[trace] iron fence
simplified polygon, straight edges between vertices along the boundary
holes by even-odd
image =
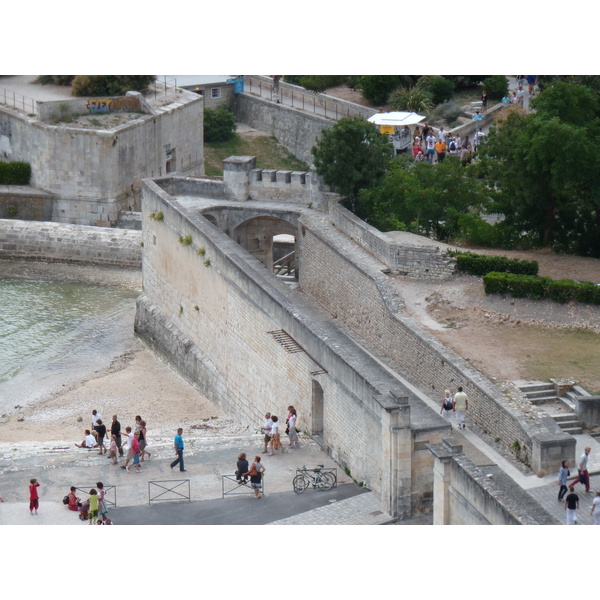
[[[7,90],[3,88],[0,88],[0,103],[26,113],[34,115],[38,115],[37,101],[13,91]]]
[[[189,478],[184,480],[148,481],[148,501],[149,505],[153,502],[157,502],[180,501],[184,500],[191,501],[190,490],[190,482]],[[169,488],[168,484],[172,484]],[[187,494],[185,488],[185,487],[187,487]],[[154,492],[156,495],[152,495]]]
[[[104,499],[106,506],[109,510],[112,508],[117,508],[117,490],[116,486],[106,486],[103,488],[105,493]],[[91,488],[96,489],[96,483],[87,488],[76,487],[76,496],[78,492],[84,495],[86,499],[89,497],[89,492]]]
[[[246,483],[240,483],[237,479],[235,475],[222,475],[222,498],[233,496],[237,496],[254,495],[254,490],[251,486],[249,477]],[[261,495],[264,496],[265,489],[264,478],[263,476],[261,483]]]
[[[313,92],[282,83],[279,83],[279,93],[275,94],[273,90],[273,83],[256,77],[246,76],[244,80],[244,91],[247,93],[274,100],[284,105],[299,109],[332,119],[338,120],[344,117],[358,117],[367,118],[378,111],[344,102],[317,92]]]

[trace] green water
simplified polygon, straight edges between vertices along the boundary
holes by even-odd
[[[107,357],[114,353],[114,345],[121,343],[125,328],[133,328],[131,316],[136,296],[133,292],[114,287],[55,281],[10,279],[0,278],[0,400],[11,394],[15,395],[18,387],[20,396],[25,387],[33,386],[50,375],[85,368],[90,368],[101,363],[103,355]]]

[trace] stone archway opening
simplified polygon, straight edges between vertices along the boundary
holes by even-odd
[[[298,267],[296,259],[296,228],[289,222],[275,217],[267,216],[260,216],[252,218],[237,226],[233,232],[233,239],[262,263],[266,268],[277,276],[291,283],[298,282]]]

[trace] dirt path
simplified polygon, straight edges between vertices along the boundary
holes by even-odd
[[[592,393],[600,389],[600,306],[572,303],[563,305],[547,300],[537,301],[484,294],[481,278],[467,275],[455,275],[451,280],[442,282],[427,282],[395,277],[393,281],[401,296],[407,312],[438,339],[470,362],[475,368],[496,381],[545,380],[551,377],[574,377]],[[573,256],[558,256],[546,251],[477,251],[488,254],[498,254],[520,259],[539,261],[539,275],[555,278],[570,278],[600,282],[600,260]]]

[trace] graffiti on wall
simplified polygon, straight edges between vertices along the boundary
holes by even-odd
[[[105,113],[121,111],[139,111],[142,109],[140,99],[136,97],[116,97],[112,98],[97,98],[92,100],[88,100],[86,106],[89,112],[93,114],[98,113]]]

